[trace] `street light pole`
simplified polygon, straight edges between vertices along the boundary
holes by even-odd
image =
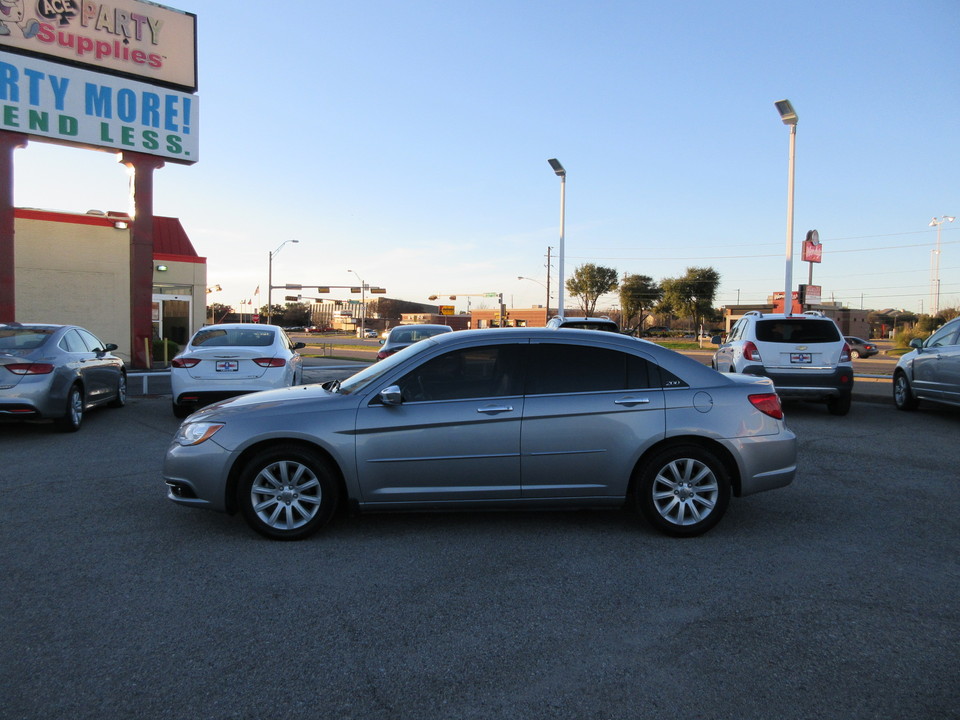
[[[272,277],[272,265],[273,257],[278,254],[283,247],[288,243],[299,243],[299,240],[291,239],[283,242],[273,251],[269,253],[268,260],[268,295],[267,318],[267,324],[272,324],[272,290],[273,286]]]
[[[564,248],[565,232],[565,182],[566,174],[565,170],[559,161],[556,158],[547,160],[555,174],[561,178],[560,197],[560,227],[558,271],[559,276],[558,305],[558,316],[562,318],[564,315],[564,289],[565,285],[564,276],[564,266],[565,252]]]
[[[936,226],[937,230],[937,241],[932,260],[931,276],[932,280],[931,285],[931,315],[935,317],[939,314],[940,292],[940,275],[939,271],[940,267],[941,239],[941,227],[944,222],[953,222],[956,217],[943,215],[940,218],[934,217],[929,224],[930,227]]]
[[[349,270],[347,271],[357,276],[358,280],[360,280],[361,290],[361,313],[360,336],[362,340],[364,338],[365,322],[365,293],[366,285],[363,279],[355,271]]]
[[[790,133],[788,175],[787,219],[786,240],[784,314],[788,316],[792,313],[792,263],[794,219],[794,186],[796,129],[798,117],[790,101],[785,99],[774,103],[784,124],[790,126]]]

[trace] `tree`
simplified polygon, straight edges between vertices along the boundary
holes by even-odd
[[[231,306],[219,303],[213,303],[209,305],[208,317],[209,321],[213,323],[231,322],[233,319],[234,310]]]
[[[719,273],[712,268],[689,267],[683,277],[665,279],[660,283],[664,294],[657,308],[658,312],[667,312],[683,317],[692,319],[696,323],[698,319],[712,316],[715,297],[720,278]]]
[[[650,276],[633,274],[626,275],[620,285],[621,327],[625,329],[629,328],[635,330],[641,329],[645,318],[663,295],[663,289]]]
[[[592,316],[595,312],[596,305],[600,296],[618,288],[617,270],[590,263],[586,263],[576,268],[572,277],[566,281],[566,289],[573,296],[579,297],[581,308],[585,316]]]

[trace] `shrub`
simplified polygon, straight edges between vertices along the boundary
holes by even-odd
[[[179,345],[168,339],[166,340],[154,339],[152,345],[152,359],[155,361],[163,361],[165,357],[164,354],[164,345],[166,345],[166,358],[169,362],[179,351]]]
[[[930,335],[930,331],[925,331],[915,328],[904,328],[896,331],[894,335],[894,346],[900,348],[905,348],[909,347],[909,342],[914,338],[924,339]]]

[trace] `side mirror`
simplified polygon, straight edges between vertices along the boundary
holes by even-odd
[[[386,341],[385,339],[380,339],[379,341],[379,345],[384,345]]]
[[[296,342],[293,347],[294,350],[299,349],[306,347],[306,344],[303,342]]]
[[[401,391],[398,385],[392,385],[380,391],[379,396],[383,404],[389,406],[398,406],[402,404]]]
[[[922,340],[918,338],[914,338],[909,341],[908,346],[920,350],[922,350],[924,346]]]
[[[718,345],[722,344],[722,336],[720,335],[716,335],[711,337],[711,344]]]
[[[114,351],[118,349],[118,345],[117,345],[113,343],[107,343],[104,347],[103,351],[106,352],[110,352]]]

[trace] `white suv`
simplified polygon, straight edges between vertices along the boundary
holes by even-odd
[[[844,416],[849,412],[853,382],[853,372],[850,349],[839,328],[833,320],[816,311],[807,312],[800,315],[766,314],[750,310],[734,324],[725,342],[720,344],[711,362],[713,368],[720,371],[764,376],[772,379],[780,396],[825,402],[831,414]]]

